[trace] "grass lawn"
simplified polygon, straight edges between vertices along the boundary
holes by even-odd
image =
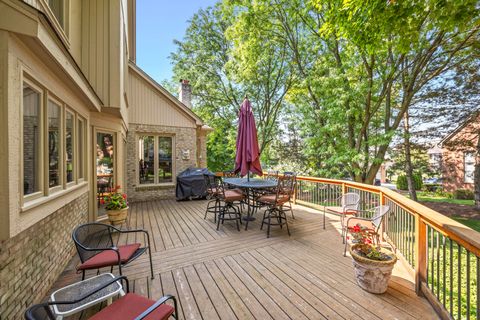
[[[469,200],[453,199],[445,197],[441,197],[433,195],[430,193],[421,192],[417,192],[417,196],[419,201],[421,202],[425,201],[432,202],[443,202],[462,205],[474,205],[474,200]]]
[[[464,217],[456,216],[451,217],[451,218],[479,232],[480,232],[480,220],[474,219],[469,219]]]

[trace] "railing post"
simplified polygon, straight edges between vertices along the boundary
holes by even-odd
[[[385,241],[385,237],[384,235],[386,228],[386,226],[385,228],[387,222],[386,218],[388,218],[388,214],[382,221],[380,229],[380,238],[383,243]],[[378,205],[385,205],[386,203],[385,197],[382,191],[381,190],[379,196],[380,204]]]
[[[342,197],[346,192],[346,187],[345,183],[342,183],[341,187],[342,185]]]
[[[293,203],[296,204],[297,193],[298,185],[298,181],[295,181],[293,196]]]
[[[422,282],[426,282],[427,274],[427,228],[425,223],[417,213],[415,216],[415,273],[415,290],[418,296],[422,294],[421,290]]]

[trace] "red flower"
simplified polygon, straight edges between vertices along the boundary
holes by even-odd
[[[353,232],[360,232],[361,230],[360,226],[359,225],[355,225],[353,228]]]
[[[127,195],[126,194],[122,194],[123,199],[126,199],[127,197]]]
[[[103,198],[101,199],[100,200],[100,204],[103,204],[101,205],[105,204],[105,200]]]

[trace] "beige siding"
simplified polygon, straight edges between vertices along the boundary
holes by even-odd
[[[109,43],[108,39],[109,27],[108,23],[109,19],[108,1],[86,0],[82,2],[82,57],[81,66],[84,73],[104,104],[108,105],[109,99]]]
[[[129,99],[129,121],[133,123],[149,125],[156,125],[180,127],[187,127],[196,128],[195,120],[181,110],[169,99],[162,93],[129,68],[129,89],[128,93]]]

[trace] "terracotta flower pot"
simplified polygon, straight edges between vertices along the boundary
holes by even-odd
[[[109,220],[112,225],[121,224],[125,222],[127,218],[128,214],[128,207],[125,208],[116,210],[106,210],[108,217]]]
[[[355,270],[355,278],[358,285],[363,289],[371,293],[379,294],[383,293],[387,290],[392,271],[397,259],[396,255],[389,251],[382,249],[382,251],[391,258],[385,261],[373,260],[356,253],[357,244],[350,247],[350,252],[353,259],[353,263]]]

